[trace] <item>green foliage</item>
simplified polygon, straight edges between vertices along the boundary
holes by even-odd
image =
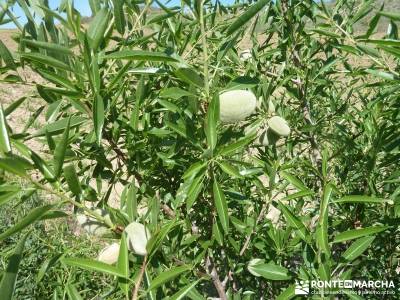
[[[31,193],[44,191],[52,200],[31,207],[0,229],[0,244],[9,247],[20,236],[19,252],[23,240],[20,233],[62,219],[76,224],[76,216],[83,216],[111,232],[98,243],[119,241],[120,247],[117,263],[112,265],[94,260],[99,249],[80,240],[87,248],[78,249],[67,226],[61,236],[72,242],[64,245],[61,238],[50,238],[44,255],[35,248],[29,253],[34,265],[44,261],[36,270],[20,268],[20,278],[37,271],[38,298],[66,297],[77,299],[94,297],[172,299],[219,297],[223,299],[289,299],[294,297],[294,283],[298,280],[323,279],[393,278],[400,258],[396,252],[399,243],[400,189],[399,67],[400,45],[397,26],[398,14],[384,10],[372,11],[372,1],[340,1],[329,5],[309,0],[240,2],[228,7],[217,1],[183,1],[180,7],[166,7],[158,2],[89,0],[93,15],[88,24],[82,24],[82,17],[70,1],[63,1],[58,10],[51,10],[45,2],[17,1],[29,21],[21,26],[7,5],[0,12],[0,24],[10,17],[20,30],[17,37],[19,51],[12,51],[0,42],[0,80],[8,83],[11,73],[15,84],[33,86],[32,97],[39,106],[20,128],[9,127],[8,120],[25,102],[27,95],[0,109],[0,205],[24,205],[31,197],[10,183],[18,177]],[[220,123],[220,93],[234,90],[247,90],[258,99],[256,112],[235,123]],[[134,222],[143,230],[134,237],[140,239],[141,253],[133,252],[123,229]],[[390,19],[390,26],[384,36],[376,32],[381,18]],[[20,73],[30,69],[41,79],[29,83]],[[370,14],[374,14],[365,28],[358,25]],[[30,149],[31,142],[41,142],[41,151]],[[259,143],[261,135],[269,132],[268,143]],[[24,297],[17,282],[14,294]],[[11,283],[7,270],[0,275]],[[151,8],[157,2],[159,9]]]

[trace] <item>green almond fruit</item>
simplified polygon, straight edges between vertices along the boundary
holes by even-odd
[[[274,116],[268,120],[268,125],[271,130],[275,133],[280,136],[288,136],[290,133],[290,128],[286,120],[278,116]]]
[[[125,229],[126,234],[127,232],[127,237],[128,249],[139,255],[145,256],[147,254],[147,250],[146,249],[147,243],[150,238],[150,234],[143,224],[135,222],[131,222]]]
[[[103,249],[100,253],[98,257],[98,261],[106,263],[112,265],[110,264],[115,264],[118,260],[119,253],[120,247],[119,243],[114,243],[110,245],[109,245]]]
[[[245,49],[247,50],[243,50],[240,54],[240,60],[243,61],[247,61],[251,59],[252,58],[252,54],[250,49]]]
[[[256,108],[257,102],[256,96],[250,91],[244,90],[232,90],[221,93],[219,97],[220,103],[220,120],[225,123],[232,123],[237,122],[243,120],[254,112]]]

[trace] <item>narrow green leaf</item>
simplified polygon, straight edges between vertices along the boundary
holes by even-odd
[[[46,134],[46,130],[50,135],[55,135],[63,132],[67,126],[67,124],[70,118],[70,128],[73,128],[78,126],[87,121],[87,119],[82,117],[76,116],[72,116],[72,117],[61,119],[54,122],[46,125],[41,129],[34,134],[33,133],[32,137],[43,136]]]
[[[115,21],[115,25],[118,32],[122,35],[124,34],[125,30],[126,23],[124,14],[123,7],[125,1],[123,0],[112,0],[113,4]]]
[[[219,151],[218,152],[219,155],[224,156],[229,156],[239,151],[243,151],[246,145],[247,146],[255,137],[255,135],[251,135],[251,136],[246,137],[239,140],[231,144],[221,147]]]
[[[331,183],[327,183],[324,188],[322,200],[320,206],[320,213],[319,222],[320,224],[325,223],[327,224],[328,220],[326,219],[328,215],[328,213],[327,215],[329,203],[333,189],[333,185]]]
[[[36,168],[44,175],[46,179],[50,181],[54,181],[55,179],[55,175],[54,171],[39,155],[32,151],[31,150],[30,156]]]
[[[70,66],[61,61],[49,56],[40,53],[36,53],[30,52],[32,53],[21,53],[20,56],[23,59],[38,63],[52,67],[58,69],[68,71],[73,71]]]
[[[169,300],[179,300],[188,298],[186,296],[199,282],[203,279],[200,279],[192,283],[188,284],[179,291],[170,297]]]
[[[124,278],[120,278],[118,279],[119,285],[122,290],[125,294],[127,298],[129,294],[129,280],[128,282],[129,274],[129,256],[127,243],[126,239],[126,235],[124,232],[121,236],[120,246],[118,258],[117,263],[117,267],[120,272],[124,275]]]
[[[13,102],[7,107],[4,110],[4,115],[5,117],[9,115],[19,107],[19,106],[28,98],[24,96]]]
[[[390,227],[388,226],[371,226],[373,227],[369,227],[361,229],[356,229],[350,230],[337,234],[334,239],[333,243],[337,243],[346,241],[362,237],[372,235],[386,230]]]
[[[218,96],[214,96],[208,108],[207,113],[205,121],[205,132],[207,139],[207,143],[210,149],[213,150],[215,149],[217,142],[217,125],[219,118],[219,105]]]
[[[310,30],[321,35],[333,38],[341,38],[341,35],[338,34],[324,29],[314,29]]]
[[[365,36],[367,38],[369,38],[375,30],[377,26],[381,16],[378,11],[378,14],[377,14],[371,18],[369,23],[368,25],[368,29]],[[380,13],[384,7],[384,3],[383,2],[380,9]]]
[[[218,162],[218,164],[220,167],[222,171],[231,176],[234,178],[241,178],[242,176],[237,168],[234,166],[225,161],[222,161]]]
[[[246,11],[237,18],[235,20],[228,28],[226,32],[226,36],[232,35],[234,32],[238,30],[244,25],[252,18],[263,9],[264,6],[271,2],[271,0],[259,0],[248,8]]]
[[[329,245],[328,234],[328,224],[325,222],[321,223],[317,225],[315,236],[316,234],[316,240],[318,249],[320,249],[322,253],[323,253],[328,257],[330,257],[331,253]]]
[[[105,120],[104,111],[104,104],[103,99],[100,95],[96,95],[94,100],[93,109],[93,119],[96,136],[96,140],[98,145],[102,144],[101,143],[103,126],[104,126],[104,118]]]
[[[315,192],[311,190],[301,190],[303,191],[296,192],[287,196],[281,199],[283,200],[280,201],[289,201],[294,199],[306,197],[306,196],[310,196],[315,194]]]
[[[385,46],[394,46],[399,47],[400,45],[400,40],[390,39],[368,39],[364,40],[359,40],[366,43],[371,43],[376,45]]]
[[[11,53],[2,41],[0,39],[0,56],[4,62],[6,66],[10,68],[15,70],[17,67],[17,66],[14,61],[14,59]]]
[[[297,230],[300,236],[303,240],[307,242],[308,241],[307,236],[308,235],[308,231],[304,224],[283,204],[279,201],[278,204],[279,207],[288,222],[289,226],[290,226]]]
[[[363,253],[371,244],[374,240],[376,236],[366,236],[355,241],[342,255],[343,258],[348,261],[351,261],[355,259]]]
[[[194,179],[193,180],[189,187],[187,195],[186,206],[187,211],[189,211],[197,199],[199,195],[203,188],[203,180],[205,172],[204,174],[204,172]]]
[[[299,191],[306,190],[308,191],[309,190],[301,180],[295,176],[285,171],[281,171],[280,174],[283,178],[284,178],[290,183],[298,189]]]
[[[4,192],[0,193],[0,206],[12,200],[18,196],[20,192],[20,190],[15,190],[17,191],[12,191]]]
[[[64,264],[68,265],[81,268],[92,271],[95,271],[107,274],[124,278],[126,278],[124,272],[123,272],[119,269],[118,268],[102,262],[94,260],[82,258],[64,258],[61,260]]]
[[[182,97],[189,96],[195,96],[192,93],[177,87],[170,87],[172,88],[163,89],[160,93],[160,97],[173,99],[176,100]]]
[[[190,166],[185,172],[182,177],[185,180],[196,176],[207,164],[206,162],[198,161]]]
[[[380,11],[378,14],[382,16],[388,17],[389,18],[395,21],[400,21],[400,13],[391,12],[385,11]]]
[[[392,74],[387,72],[371,69],[367,69],[366,72],[374,76],[376,76],[386,80],[395,80],[395,76]]]
[[[250,261],[248,265],[248,268],[249,272],[255,276],[260,276],[266,279],[271,280],[287,280],[291,278],[287,269],[281,266],[276,265],[272,263],[263,263],[262,260],[255,259],[251,261]]]
[[[24,44],[38,48],[49,50],[59,54],[61,53],[64,54],[71,55],[73,54],[72,50],[67,47],[63,46],[59,44],[54,43],[46,42],[35,40],[26,39],[22,39],[21,42],[25,43]]]
[[[171,102],[166,100],[158,99],[157,102],[165,108],[166,108],[167,111],[174,112],[180,112],[181,110],[178,105],[175,104]]]
[[[1,299],[6,300],[10,300],[13,298],[14,290],[16,282],[20,263],[23,256],[23,253],[26,240],[30,233],[29,232],[23,236],[18,243],[13,253],[10,257],[7,267],[5,271],[2,275],[2,279],[0,283]]]
[[[0,186],[0,193],[5,192],[19,192],[21,189],[21,187],[16,184],[12,184],[8,185],[7,184],[3,184],[1,185]]]
[[[50,258],[45,260],[45,261],[40,268],[36,278],[36,282],[37,284],[43,279],[45,275],[51,267],[57,263],[62,255],[63,255],[63,253],[59,253]]]
[[[288,300],[294,298],[296,296],[295,291],[295,285],[291,285],[288,287],[280,294],[278,296],[276,299],[277,300]]]
[[[50,210],[39,219],[40,220],[48,220],[50,219],[63,218],[71,216],[64,211],[58,210]]]
[[[152,281],[150,285],[149,290],[155,289],[169,281],[173,280],[174,279],[181,274],[190,270],[191,270],[191,266],[185,265],[184,266],[180,266],[174,267],[167,271],[163,271],[154,279]]]
[[[89,27],[87,31],[87,35],[92,48],[95,50],[100,46],[104,38],[105,33],[108,25],[109,25],[109,12],[106,8],[102,8],[97,12],[95,16],[90,23]]]
[[[223,244],[224,237],[223,236],[221,228],[220,230],[220,225],[218,223],[214,223],[212,229],[212,234],[213,240],[214,238],[221,247]]]
[[[202,88],[204,85],[204,80],[194,69],[186,67],[184,68],[179,68],[174,71],[174,73],[178,78],[187,83]]]
[[[65,166],[63,170],[64,176],[68,185],[69,188],[74,195],[78,195],[82,192],[78,177],[76,173],[74,165],[70,164],[72,165]]]
[[[59,75],[51,71],[49,71],[45,69],[38,69],[37,72],[44,78],[57,86],[60,86],[66,89],[67,90],[65,90],[58,88],[52,88],[52,89],[48,87],[45,88],[46,91],[51,91],[55,93],[68,96],[75,97],[83,96],[83,94],[82,94],[76,90],[76,86],[65,76],[61,75]]]
[[[57,179],[60,176],[62,169],[64,161],[65,155],[67,149],[69,136],[70,124],[70,118],[69,118],[65,129],[61,139],[57,145],[54,151],[54,174]]]
[[[172,220],[165,224],[164,225],[156,234],[152,235],[146,246],[149,258],[157,251],[162,244],[164,240],[168,234],[173,228],[179,224],[179,222],[174,221],[176,220]]]
[[[70,300],[83,300],[83,299],[76,288],[73,284],[67,284],[66,287],[66,291]]]
[[[349,195],[333,201],[333,203],[350,203],[369,204],[383,204],[387,203],[392,204],[394,200],[389,199],[385,199],[379,198],[363,195]]]
[[[378,47],[386,52],[387,52],[397,57],[398,58],[400,58],[400,49],[395,47],[383,46],[378,46]]]
[[[9,228],[4,232],[0,234],[0,241],[1,241],[18,232],[19,232],[31,224],[38,220],[50,210],[54,205],[44,205],[46,206],[38,207],[32,210],[16,224],[13,227]]]
[[[213,187],[213,192],[214,202],[220,222],[223,228],[225,233],[228,233],[229,229],[229,223],[228,208],[225,196],[221,188],[216,180],[214,180]]]
[[[121,51],[115,52],[111,54],[106,55],[102,58],[107,59],[111,59],[132,60],[145,61],[168,62],[174,62],[178,61],[174,58],[166,54],[161,52],[157,52],[141,50],[123,50]]]
[[[379,52],[376,48],[370,47],[366,45],[358,44],[356,47],[361,51],[366,54],[377,58],[380,57],[380,53]]]
[[[129,186],[126,198],[126,206],[127,212],[129,219],[130,222],[132,222],[136,219],[137,215],[137,197],[136,192],[137,194],[137,189],[133,182]]]
[[[373,8],[373,4],[374,0],[367,0],[361,5],[355,15],[351,18],[350,22],[353,24],[357,23],[360,20],[366,16]]]
[[[26,165],[20,160],[14,157],[10,157],[8,158],[0,158],[0,169],[1,169],[19,176],[24,177],[27,175],[26,172]]]
[[[4,111],[2,105],[0,105],[0,153],[7,153],[11,152],[11,146],[8,133],[7,124]]]
[[[141,103],[140,99],[136,98],[135,104],[132,110],[130,118],[130,125],[133,129],[134,131],[138,131],[139,127],[139,121],[140,107]]]
[[[177,124],[167,121],[164,123],[175,132],[181,136],[187,139],[189,139],[188,134],[187,136],[186,128],[181,125],[183,124]]]

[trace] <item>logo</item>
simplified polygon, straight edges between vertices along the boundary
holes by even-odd
[[[302,280],[300,281],[296,281],[295,286],[295,295],[300,295],[319,294],[321,291],[325,294],[338,294],[343,293],[345,289],[347,294],[358,294],[356,295],[370,294],[383,295],[394,294],[395,285],[393,281],[389,280],[332,280],[328,281],[316,280]]]
[[[309,281],[296,281],[295,286],[295,295],[308,295],[309,293]]]

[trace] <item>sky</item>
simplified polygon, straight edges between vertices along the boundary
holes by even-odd
[[[75,0],[74,3],[74,7],[80,12],[82,16],[90,16],[91,12],[89,4],[89,0]],[[13,13],[17,16],[20,23],[23,24],[26,22],[26,17],[25,19],[24,14],[18,5],[14,5],[16,6],[13,9]],[[171,6],[180,5],[181,1],[179,0],[170,0],[169,2],[164,0],[159,1],[164,4],[167,4],[167,6]],[[62,0],[49,0],[49,5],[51,9],[56,9],[61,1]],[[11,21],[11,23],[0,25],[0,28],[15,28],[15,26]],[[223,3],[226,4],[232,3],[235,1],[233,0],[220,0],[222,4]],[[2,3],[6,1],[7,0],[0,0],[0,8]]]

